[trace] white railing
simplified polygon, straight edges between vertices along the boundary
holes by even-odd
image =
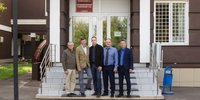
[[[40,77],[41,83],[46,82],[46,78],[47,70],[51,70],[49,69],[53,66],[53,62],[57,61],[56,60],[56,45],[52,44],[48,45],[48,46],[45,53],[41,63],[40,64]],[[40,87],[41,87],[41,94],[42,92],[42,83]]]
[[[161,68],[162,70],[163,66],[163,51],[161,47],[161,44],[159,43],[152,43],[152,45],[150,51],[150,70],[153,71],[153,82],[155,83],[156,81],[157,85],[157,95],[159,93],[159,89],[158,78],[158,74]]]

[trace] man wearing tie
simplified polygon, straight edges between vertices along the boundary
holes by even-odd
[[[107,39],[105,42],[106,46],[104,49],[104,60],[103,75],[104,90],[104,94],[103,92],[102,96],[107,96],[109,91],[108,90],[108,78],[110,81],[110,85],[111,93],[110,97],[114,97],[115,89],[115,78],[114,73],[117,72],[118,62],[118,53],[116,48],[112,47],[111,43],[111,39]]]
[[[125,94],[122,93],[124,92],[123,89],[123,83],[124,77],[125,77],[127,85],[127,97],[132,97],[130,96],[131,88],[130,76],[130,72],[132,72],[133,68],[133,58],[132,51],[128,48],[127,47],[126,42],[125,40],[121,40],[120,44],[121,48],[118,53],[119,55],[119,65],[118,69],[119,79],[119,95],[116,97],[121,97]]]

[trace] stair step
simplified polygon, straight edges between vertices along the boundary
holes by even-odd
[[[153,77],[153,73],[149,73],[151,72],[147,73],[138,73],[130,74],[131,79],[133,77],[134,77],[137,78],[135,77],[140,78],[152,78]],[[55,78],[63,77],[63,78],[67,76],[63,73],[65,72],[61,73],[63,72],[47,72],[47,75],[45,76],[50,77],[57,77]],[[115,74],[115,78],[118,78],[118,74]],[[84,74],[84,77],[87,77],[87,74]],[[75,76],[78,77],[78,74]],[[103,76],[102,75],[102,77],[103,77]]]
[[[136,63],[134,63],[134,68],[146,68],[146,64]]]
[[[65,76],[52,76],[54,75],[50,76],[52,75],[47,75],[47,78],[61,78],[65,79],[67,77]],[[133,76],[131,77],[129,78],[131,79],[135,79],[137,78]],[[86,76],[82,79],[88,79],[88,77]],[[119,79],[116,75],[115,78],[115,79]],[[76,78],[77,79],[79,79],[78,75]]]
[[[138,84],[132,84],[131,87],[139,90],[156,90],[157,88],[156,89],[157,85],[158,84],[142,84],[144,85]],[[45,88],[50,88],[59,89],[63,89],[65,85],[62,83],[63,84],[59,83],[42,83],[42,87]],[[76,88],[79,88],[80,87],[78,83],[76,86]],[[123,84],[124,89],[126,89],[126,84]],[[116,87],[117,88],[120,86],[117,84]],[[103,85],[102,86],[103,88]]]
[[[66,83],[66,79],[64,78],[46,78],[48,79],[43,79],[43,82],[50,83]],[[150,84],[154,83],[153,80],[149,79],[131,79],[131,83],[144,84]],[[119,80],[117,79],[115,79],[115,83],[118,84],[119,82]],[[84,81],[85,84],[87,81],[86,77],[83,81]],[[79,83],[79,79],[76,79],[76,83]],[[123,83],[126,84],[126,83],[125,79]],[[103,83],[103,80],[102,81]]]
[[[153,71],[148,68],[146,68],[146,64],[134,64],[135,68],[133,72],[131,74],[130,72],[131,82],[131,95],[132,95],[136,96],[130,99],[134,99],[135,98],[140,99],[144,97],[151,97],[147,99],[156,97],[158,98],[162,98],[161,90],[158,88],[157,87],[157,81],[153,82]],[[36,96],[36,98],[40,98],[61,99],[70,99],[68,100],[75,99],[82,99],[84,98],[76,97],[69,98],[65,97],[61,97],[62,95],[66,93],[67,92],[62,90],[65,89],[65,85],[66,79],[65,80],[66,75],[65,75],[63,70],[62,65],[56,64],[56,67],[53,67],[47,70],[46,78],[43,79],[42,87],[39,90],[38,88],[38,93]],[[118,73],[115,73],[115,83],[116,83],[115,87],[116,89],[115,94],[118,94],[119,92],[119,84]],[[80,90],[78,74],[77,73],[76,80],[75,94],[80,94]],[[87,97],[86,99],[90,98],[97,99],[96,97],[90,95],[95,91],[93,90],[88,90],[84,92],[86,93]],[[87,75],[88,74],[84,73],[84,85],[86,85],[87,79]],[[125,78],[123,84],[124,90],[124,94],[126,94],[126,83]],[[101,99],[107,99],[110,97],[101,97]],[[103,88],[103,78],[102,80],[102,90]],[[126,99],[128,98],[119,98],[121,99]],[[115,99],[120,99],[118,98],[114,98]],[[91,84],[92,86],[93,88],[93,84]],[[110,98],[110,99],[114,99],[112,98]],[[158,89],[159,91],[156,90]],[[42,89],[42,94],[41,92]]]
[[[46,90],[59,91],[65,91],[65,90],[64,86],[63,88],[58,88],[60,89],[54,88],[43,88],[41,89]],[[81,88],[77,87],[73,90],[76,91],[80,91],[80,89]],[[138,89],[132,88],[131,91],[140,91]],[[116,88],[115,91],[119,91],[119,88]],[[127,89],[125,88],[122,90],[127,91]]]
[[[151,90],[149,91],[131,91],[131,95],[147,96],[155,96],[160,95],[161,97],[161,93],[159,89],[158,95],[156,90],[151,91],[153,90]],[[46,89],[43,89],[41,94],[40,92],[41,92],[39,88],[38,94],[43,95],[59,96],[63,96],[62,95],[67,93],[64,91],[53,90],[49,89],[50,90]],[[86,90],[85,92],[86,96],[90,96],[95,92],[92,90]],[[80,91],[76,91],[73,93],[77,94],[80,94]],[[115,91],[115,94],[119,94],[119,91]],[[124,94],[126,94],[126,91],[124,91]]]
[[[131,100],[129,99],[138,100],[147,100],[148,99],[153,100],[157,99],[155,100],[164,100],[164,96],[150,96],[152,97],[148,96],[141,97],[137,95],[136,95],[134,96],[133,96],[130,98],[123,97],[119,98],[116,97],[112,98],[108,97],[110,96],[106,96],[98,98],[97,98],[94,96],[88,96],[84,98],[86,100],[98,100],[102,99],[107,100]],[[40,94],[36,95],[36,98],[47,99],[56,99],[57,100],[57,99],[72,100],[83,100],[83,98],[84,97],[68,97],[54,96],[50,96],[46,95],[48,96],[42,95],[38,95]]]
[[[135,68],[146,68],[146,63],[142,64],[143,63],[135,63],[133,64]],[[62,63],[58,62],[52,64],[54,65],[52,66],[57,67],[62,67]]]
[[[152,72],[149,68],[145,68],[140,67],[136,68],[133,70],[134,71],[130,73],[144,72]],[[62,67],[62,66],[58,67],[52,67],[49,69],[48,67],[47,70],[49,72],[64,72],[63,68]]]
[[[45,88],[59,89],[62,89],[66,86],[64,85],[60,85],[48,84],[49,85],[45,84],[42,84],[42,87]],[[133,86],[137,84],[131,84],[133,89],[137,88],[137,87]],[[76,84],[76,88],[79,88],[80,87],[79,84]],[[124,89],[126,89],[126,84],[123,84]],[[116,85],[115,88],[118,89],[119,87],[119,85]],[[92,86],[93,88],[93,85]],[[103,87],[103,86],[102,85],[102,87]]]

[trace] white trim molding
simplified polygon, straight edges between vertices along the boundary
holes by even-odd
[[[18,19],[18,25],[46,25],[46,19]],[[11,26],[13,23],[13,19],[11,19]]]
[[[56,62],[60,62],[60,0],[50,0],[50,14],[49,12],[50,18],[50,44],[56,45],[55,49],[53,46],[52,50],[54,50],[53,53],[55,57],[52,57],[52,60]]]
[[[8,32],[12,32],[12,28],[9,26],[4,25],[0,24],[0,30]]]
[[[140,32],[139,30],[140,36],[140,63],[149,63],[150,61],[150,0],[140,0]]]
[[[45,0],[45,16],[48,16],[47,7],[47,0]]]

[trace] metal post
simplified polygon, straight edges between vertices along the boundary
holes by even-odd
[[[51,63],[50,61],[51,65],[52,68],[53,64],[53,60],[52,62],[53,57],[52,59],[53,56],[51,55],[53,55],[52,50],[52,46],[54,45],[50,44],[50,48],[51,58]],[[49,68],[49,70],[50,70],[50,69]]]
[[[54,62],[56,62],[56,45],[54,45]]]
[[[18,47],[17,43],[18,33],[18,27],[17,23],[18,13],[18,0],[11,0],[13,1],[12,4],[13,8],[12,6],[13,10],[12,8],[13,14],[13,40],[14,48],[13,50],[14,54],[14,58],[13,56],[14,60],[14,73],[13,71],[14,75],[14,100],[19,100],[19,93],[17,92],[19,92],[18,88],[19,90],[18,83]]]

